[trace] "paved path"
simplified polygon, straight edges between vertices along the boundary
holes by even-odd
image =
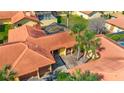
[[[68,69],[76,66],[84,63],[88,60],[81,58],[79,59],[81,60],[77,60],[76,57],[76,55],[74,54],[70,54],[66,56],[62,56],[61,58],[65,61],[63,62],[67,65],[66,66]]]

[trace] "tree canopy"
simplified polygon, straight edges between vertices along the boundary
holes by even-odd
[[[15,77],[16,73],[15,72],[11,70],[11,66],[9,65],[4,65],[0,71],[0,81],[11,81],[15,80]]]
[[[103,18],[93,18],[95,19],[90,19],[89,22],[89,28],[88,26],[89,30],[91,30],[97,33],[98,34],[102,34],[107,32],[107,29],[105,27],[105,19]]]

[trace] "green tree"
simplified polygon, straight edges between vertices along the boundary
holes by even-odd
[[[57,19],[57,23],[59,23],[59,25],[62,21],[62,20],[61,16],[58,16]]]
[[[0,81],[14,81],[15,79],[16,72],[15,74],[15,72],[11,70],[11,66],[9,65],[4,65],[0,71]]]
[[[59,71],[57,74],[57,80],[60,81],[98,81],[102,79],[103,77],[103,76],[97,73],[92,73],[89,71],[88,70],[84,72],[79,71],[81,70],[76,70],[76,72],[75,72],[72,74],[71,74],[64,72]]]
[[[72,28],[73,33],[76,34],[76,41],[78,42],[77,47],[77,60],[79,60],[81,48],[80,45],[81,47],[81,33],[86,27],[86,25],[80,24],[75,24]]]
[[[69,26],[69,11],[64,12],[66,13],[66,25],[68,29]]]
[[[84,32],[81,39],[81,43],[82,47],[81,46],[83,53],[83,59],[87,59],[86,60],[99,58],[99,56],[96,50],[99,48],[100,48],[100,39],[96,37],[96,34],[92,31],[87,30],[87,31]]]
[[[103,18],[93,18],[95,19],[90,19],[89,22],[89,27],[88,28],[93,31],[97,33],[98,34],[103,34],[107,32],[107,30],[105,26],[105,19]]]

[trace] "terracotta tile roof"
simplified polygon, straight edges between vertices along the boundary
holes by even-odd
[[[79,11],[81,12],[88,15],[92,14],[94,11]]]
[[[62,32],[50,35],[46,35],[42,30],[34,29],[33,27],[29,27],[29,26],[24,25],[15,29],[9,30],[8,42],[24,41],[28,40],[29,43],[29,41],[34,43],[40,46],[45,49],[50,51],[55,50],[61,48],[66,48],[73,47],[76,43],[75,39],[71,36],[70,35],[68,32]]]
[[[51,54],[48,51],[44,50],[44,52],[42,48],[41,51],[39,47],[35,47],[35,45],[32,49],[32,46],[26,43],[23,43],[19,42],[21,43],[16,43],[10,44],[12,43],[5,45],[1,46],[0,49],[1,53],[0,51],[0,60],[1,58],[0,65],[0,69],[4,64],[8,64],[12,65],[12,67],[16,72],[17,70],[17,75],[20,76],[24,75],[37,70],[39,68],[50,65],[55,63],[54,59]],[[49,56],[45,56],[45,54],[47,55]]]
[[[117,18],[120,17],[118,18],[123,17],[124,17],[124,14],[123,14],[119,12],[120,13],[114,13],[110,15],[113,16]]]
[[[34,16],[30,15],[31,16],[27,15],[26,14],[26,13],[22,11],[21,11],[16,14],[11,18],[13,20],[11,20],[13,24],[23,19],[29,19],[34,21],[39,22],[38,18],[37,17],[33,15]]]
[[[56,34],[49,35],[39,38],[35,40],[34,41],[34,42],[43,48],[50,51],[56,50],[62,48],[69,48],[74,46],[75,44],[76,46],[76,41],[75,40],[69,33],[65,31],[65,32],[56,33]]]
[[[119,18],[111,19],[107,20],[106,22],[113,25],[121,28],[124,29],[124,17],[117,17]]]
[[[124,48],[121,47],[115,44],[105,37],[104,36],[100,36],[102,45],[102,47],[106,48],[100,52],[101,56],[100,59],[96,60],[97,61],[93,61],[83,64],[82,64],[71,69],[69,69],[70,74],[71,73],[75,71],[77,69],[81,69],[82,71],[89,70],[96,73],[100,73],[104,75],[104,80],[124,80]]]
[[[47,35],[44,33],[45,32],[39,29],[34,28],[36,27],[32,27],[24,25],[23,26],[13,29],[9,30],[8,38],[8,42],[22,41],[24,41],[28,38],[30,37],[35,38],[37,38]]]
[[[0,19],[10,19],[17,13],[19,12],[15,11],[0,11]]]

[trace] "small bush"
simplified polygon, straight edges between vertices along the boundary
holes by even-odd
[[[58,16],[57,19],[57,23],[61,23],[62,21],[62,20],[61,16]]]
[[[110,38],[116,41],[120,40],[120,36],[116,35],[114,35]]]
[[[71,75],[71,74],[63,72],[58,72],[57,75],[57,80],[60,81],[98,81],[102,79],[103,77],[103,76],[97,73],[92,73],[89,71],[85,71],[83,74],[80,70],[76,70],[76,72]]]
[[[112,40],[119,41],[119,40],[124,39],[124,34],[107,34],[106,36],[112,39]]]

